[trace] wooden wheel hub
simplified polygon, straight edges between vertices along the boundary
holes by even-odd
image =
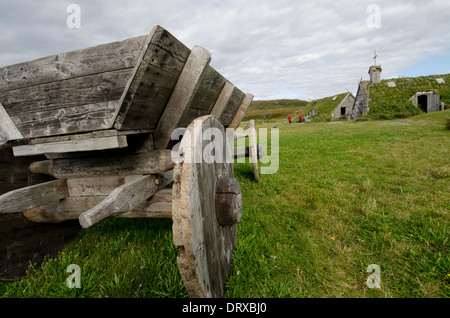
[[[206,150],[205,146],[211,142],[202,138],[203,133],[209,128],[219,129],[225,137],[224,128],[214,116],[205,116],[198,119],[188,127],[179,147],[179,156],[174,169],[174,182],[172,200],[172,211],[174,243],[178,248],[179,253],[177,260],[180,272],[185,286],[191,297],[223,297],[226,279],[230,272],[232,255],[236,245],[237,235],[237,224],[240,220],[242,211],[242,197],[238,181],[234,179],[233,164],[224,159],[210,163],[202,162],[197,164],[194,160],[195,154],[201,153]],[[226,142],[223,142],[223,149],[215,149],[215,153],[221,153],[226,154]],[[194,132],[194,128],[201,131]]]

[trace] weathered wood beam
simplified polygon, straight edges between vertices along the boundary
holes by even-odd
[[[172,159],[171,154],[171,150],[158,150],[139,154],[123,155],[106,158],[58,159],[53,159],[31,163],[30,168],[31,172],[38,173],[48,174],[58,178],[73,178],[103,176],[132,175],[137,175],[161,173],[173,169],[175,164]]]
[[[254,97],[254,95],[247,93],[244,98],[238,110],[237,110],[236,114],[228,128],[232,128],[234,129],[238,128],[250,104]]]
[[[211,112],[211,115],[215,115],[219,120],[221,116],[232,94],[235,87],[234,85],[229,82],[226,82],[214,106]]]
[[[8,114],[1,103],[0,104],[0,135],[4,141],[13,140],[23,139],[22,135]]]
[[[188,58],[170,98],[156,128],[154,136],[154,145],[156,150],[166,149],[171,139],[171,135],[175,128],[177,128],[180,120],[182,120],[190,105],[200,84],[200,81],[211,59],[211,53],[208,51],[198,46],[194,46]]]
[[[259,182],[258,156],[259,148],[258,144],[257,143],[257,137],[255,125],[255,121],[254,120],[250,120],[250,124],[249,139],[252,165],[253,165],[255,181]]]
[[[113,136],[109,137],[95,138],[76,140],[71,140],[54,142],[28,145],[17,146],[13,148],[14,156],[18,157],[21,156],[29,156],[42,154],[63,153],[73,152],[90,151],[110,149],[124,148],[128,146],[126,136]]]
[[[68,195],[67,185],[65,179],[61,179],[27,187],[11,191],[0,196],[0,214],[20,212],[47,204],[51,202],[66,198]]]
[[[82,227],[87,228],[106,218],[130,211],[163,188],[169,183],[173,181],[173,172],[170,171],[158,176],[153,175],[143,176],[138,179],[119,187],[112,191],[110,195],[98,205],[80,215],[79,220]]]
[[[24,211],[23,214],[29,221],[39,223],[57,223],[70,220],[77,220],[81,214],[95,207],[107,198],[107,195],[92,195],[88,196],[80,196],[68,197],[60,201],[48,204]],[[134,208],[133,210],[113,217],[116,218],[171,218],[172,214],[172,189],[168,188],[160,191]]]

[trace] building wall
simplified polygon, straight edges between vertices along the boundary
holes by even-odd
[[[342,117],[341,116],[341,110],[344,106],[345,108],[345,117],[351,116],[352,114],[352,110],[355,99],[355,97],[350,93],[348,93],[343,99],[340,103],[333,111],[331,115],[333,119]]]
[[[419,101],[418,103],[419,97],[419,96],[426,95],[427,97],[427,113],[439,111],[443,110],[442,109],[440,105],[441,104],[440,99],[440,95],[433,92],[418,92],[412,96],[409,100],[416,106],[418,107]]]
[[[378,71],[372,71],[371,69],[370,74],[370,81],[373,83],[380,83],[381,79],[381,73]]]
[[[360,83],[358,87],[357,95],[356,95],[354,104],[352,108],[352,114],[353,118],[357,118],[361,116],[369,111],[368,102],[368,98],[365,94],[364,90],[361,83]]]

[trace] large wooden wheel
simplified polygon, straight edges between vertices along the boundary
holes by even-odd
[[[225,130],[218,120],[213,116],[205,116],[197,119],[188,127],[180,145],[179,154],[174,171],[174,182],[172,198],[172,210],[174,243],[178,248],[178,254],[177,261],[184,284],[191,297],[223,297],[225,288],[226,278],[230,274],[232,255],[236,245],[237,235],[237,224],[240,220],[242,212],[242,197],[239,183],[234,178],[233,163],[226,160],[226,153]],[[213,132],[221,132],[223,137],[223,148],[211,150],[211,139],[205,138],[205,133],[209,128],[213,128]],[[216,157],[215,162],[207,163],[207,155],[213,155],[224,154]]]

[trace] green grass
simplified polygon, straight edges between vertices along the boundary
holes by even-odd
[[[283,99],[279,100],[259,101],[252,101],[243,119],[244,121],[248,121],[253,118],[257,122],[272,122],[281,119],[287,120],[289,113],[293,118],[294,121],[301,112],[305,115],[304,110],[309,103],[306,101],[294,99]]]
[[[370,111],[362,117],[365,119],[375,119],[380,120],[400,118],[405,118],[417,115],[422,112],[409,101],[409,98],[419,91],[424,91],[433,90],[440,95],[440,100],[447,105],[450,103],[450,74],[444,74],[442,75],[435,75],[410,78],[398,78],[382,80],[380,83],[376,84],[369,83],[368,86],[370,102]],[[396,87],[388,87],[387,83],[392,81],[396,83]],[[446,83],[438,83],[435,78],[443,78]]]
[[[343,93],[333,96],[327,97],[310,102],[305,110],[305,113],[308,114],[312,109],[316,109],[318,111],[318,115],[312,117],[311,120],[313,122],[320,122],[331,121],[331,114],[333,111],[339,104],[348,93]]]
[[[242,221],[238,226],[238,241],[231,274],[227,284],[226,297],[324,297],[381,298],[450,297],[450,291],[450,195],[449,133],[444,124],[450,117],[449,111],[422,115],[403,120],[333,124],[324,123],[292,124],[276,123],[280,130],[280,167],[275,175],[262,175],[259,183],[254,182],[250,163],[235,164],[235,172],[242,188],[244,205]],[[27,276],[20,281],[0,284],[0,295],[6,297],[187,297],[176,264],[176,248],[172,245],[171,220],[138,220],[110,219],[82,232],[81,237],[75,241],[57,257],[29,269]],[[73,263],[81,265],[81,289],[68,289],[65,283],[67,266]],[[365,271],[371,263],[381,267],[381,289],[369,289],[365,282],[370,274]]]

